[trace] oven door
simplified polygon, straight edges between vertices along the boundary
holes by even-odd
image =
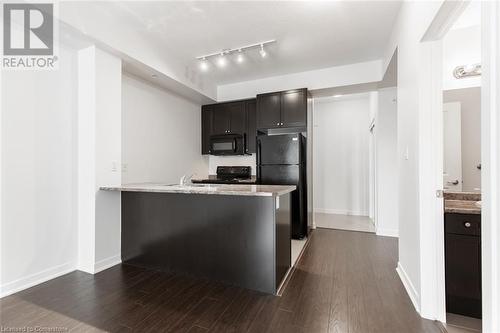
[[[210,154],[215,155],[244,155],[244,140],[242,135],[234,134],[228,134],[226,135],[216,135],[210,137]]]

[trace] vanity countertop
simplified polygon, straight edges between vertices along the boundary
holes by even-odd
[[[470,214],[481,214],[481,207],[477,205],[477,201],[467,200],[451,200],[445,199],[444,203],[444,207],[445,213],[449,213]]]

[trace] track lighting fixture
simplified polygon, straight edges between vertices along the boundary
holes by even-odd
[[[217,57],[216,64],[222,68],[226,66],[228,61],[227,56],[231,54],[236,53],[235,61],[240,64],[245,62],[245,56],[244,51],[255,48],[260,47],[259,53],[262,58],[267,57],[267,52],[264,48],[265,45],[276,42],[276,40],[269,40],[236,48],[230,49],[224,49],[221,51],[196,57],[199,62],[200,69],[203,71],[207,71],[209,67],[208,59]]]

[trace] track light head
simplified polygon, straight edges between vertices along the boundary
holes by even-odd
[[[264,49],[264,45],[262,44],[261,43],[260,48],[259,54],[260,54],[262,58],[265,58],[267,56],[267,52]]]
[[[205,57],[200,60],[200,69],[203,71],[207,71],[209,67],[208,62]]]
[[[238,52],[236,59],[237,63],[243,63],[245,59],[245,58],[243,54],[241,49],[239,49]]]
[[[227,63],[227,60],[223,51],[218,58],[217,61],[218,66],[221,67],[225,67]]]

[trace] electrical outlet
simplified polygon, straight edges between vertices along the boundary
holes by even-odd
[[[111,168],[111,172],[117,172],[118,167],[118,163],[115,161],[113,161],[112,164]]]
[[[404,156],[405,160],[409,160],[409,149],[407,145],[405,151]]]
[[[128,164],[127,163],[123,163],[122,166],[122,172],[127,172],[128,168]]]

